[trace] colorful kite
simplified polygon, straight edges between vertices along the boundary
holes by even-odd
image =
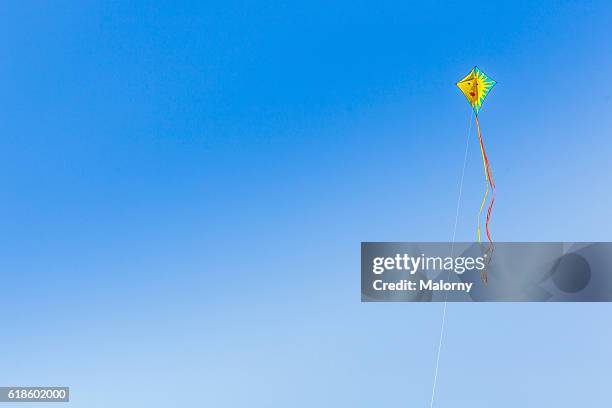
[[[487,258],[487,266],[490,261],[494,248],[489,229],[489,223],[496,193],[495,183],[493,179],[490,164],[485,149],[479,124],[478,115],[484,101],[490,91],[497,82],[483,73],[478,67],[474,67],[469,74],[456,84],[465,96],[472,107],[474,112],[483,164],[485,180],[485,193],[480,206],[478,217],[477,237],[483,251],[483,255]],[[485,225],[486,234],[489,242],[488,247],[485,249],[482,243],[481,236],[481,215],[489,194],[489,186],[492,191],[491,198],[488,207]],[[481,279],[486,285],[488,282],[488,277],[486,269],[481,272]]]

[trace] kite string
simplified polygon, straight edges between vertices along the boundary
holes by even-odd
[[[469,142],[474,112],[471,110],[467,135],[466,138],[466,145],[464,154],[464,158],[460,182],[456,210],[451,246],[451,257],[453,256],[454,246],[458,221],[459,212],[466,166],[469,147]],[[445,296],[440,333],[435,367],[434,378],[430,403],[430,408],[432,408],[434,403],[439,368],[439,364],[443,340],[447,308],[448,300],[447,302],[448,292],[445,292]]]

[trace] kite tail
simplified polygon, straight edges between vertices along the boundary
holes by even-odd
[[[485,177],[485,194],[481,203],[478,216],[478,228],[477,233],[479,242],[484,253],[488,258],[486,262],[487,266],[491,259],[494,248],[489,228],[489,223],[496,194],[496,190],[495,183],[493,179],[489,161],[485,150],[478,119],[476,115],[476,123],[483,162],[483,166]],[[488,241],[489,241],[488,248],[485,250],[481,240],[481,225],[480,220],[483,209],[489,193],[489,186],[491,187],[492,193],[491,201],[487,210],[487,215],[485,223],[485,228]],[[481,279],[486,285],[488,282],[488,274],[486,268],[481,273]]]

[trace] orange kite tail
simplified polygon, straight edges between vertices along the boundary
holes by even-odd
[[[480,209],[479,215],[478,238],[480,243],[480,215],[484,206],[488,194],[489,186],[491,187],[492,195],[487,211],[487,215],[485,225],[486,234],[489,242],[489,245],[485,253],[489,258],[486,263],[490,262],[494,247],[490,233],[489,224],[491,218],[492,210],[496,195],[496,186],[492,174],[491,167],[486,152],[479,125],[478,116],[476,116],[476,122],[483,163],[484,172],[485,176],[486,190]],[[481,274],[481,278],[484,283],[488,283],[488,275],[486,269]]]

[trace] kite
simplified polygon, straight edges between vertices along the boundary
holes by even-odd
[[[496,193],[495,183],[492,176],[491,167],[486,152],[479,124],[478,114],[486,97],[496,82],[475,66],[465,77],[456,84],[467,99],[473,109],[474,113],[483,165],[485,180],[485,192],[480,207],[478,215],[477,237],[482,249],[484,255],[487,259],[487,266],[490,261],[494,248],[489,228],[489,224]],[[489,242],[487,248],[485,249],[481,239],[481,214],[489,196],[490,189],[491,191],[491,196],[488,207],[485,224],[486,235]],[[481,273],[481,279],[486,285],[488,282],[488,276],[486,268]]]

